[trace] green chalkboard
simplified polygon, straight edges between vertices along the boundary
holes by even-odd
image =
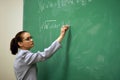
[[[23,19],[24,17],[23,24],[23,29],[29,31],[34,38],[35,45],[33,49],[31,50],[34,52],[39,51],[37,50],[43,51],[43,49],[49,46],[59,35],[60,30],[61,26],[65,24],[69,24],[70,28],[65,37],[62,43],[62,48],[54,55],[49,59],[44,62],[41,62],[37,64],[38,70],[38,80],[120,80],[120,0],[24,0],[24,12]]]

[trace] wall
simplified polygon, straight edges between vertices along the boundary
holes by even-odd
[[[9,46],[11,38],[13,38],[16,33],[21,30],[22,30],[22,24],[23,8],[23,1],[21,0],[0,0],[0,80],[15,80],[15,78],[13,68],[13,64],[15,56],[11,55],[10,51],[9,50]]]

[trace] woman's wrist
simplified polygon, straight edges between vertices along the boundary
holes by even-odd
[[[57,39],[57,40],[60,44],[61,42],[64,37],[65,36],[60,35]]]

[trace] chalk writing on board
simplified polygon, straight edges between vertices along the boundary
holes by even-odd
[[[63,21],[59,23],[57,23],[57,20],[46,20],[41,24],[43,25],[40,25],[39,29],[42,30],[52,29],[56,29],[60,27],[62,27],[62,25],[69,24],[70,24],[70,21]]]
[[[48,8],[61,8],[66,6],[77,5],[75,4],[80,4],[80,6],[84,6],[93,1],[91,0],[57,0],[54,2],[49,1],[49,0],[44,4],[44,1],[42,0],[38,0],[38,6],[41,12]]]

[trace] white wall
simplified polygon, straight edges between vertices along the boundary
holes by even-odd
[[[13,64],[15,57],[14,55],[11,55],[9,48],[9,46],[11,38],[13,38],[17,32],[22,30],[23,13],[23,0],[0,0],[0,80],[16,80],[15,77],[13,68]]]

